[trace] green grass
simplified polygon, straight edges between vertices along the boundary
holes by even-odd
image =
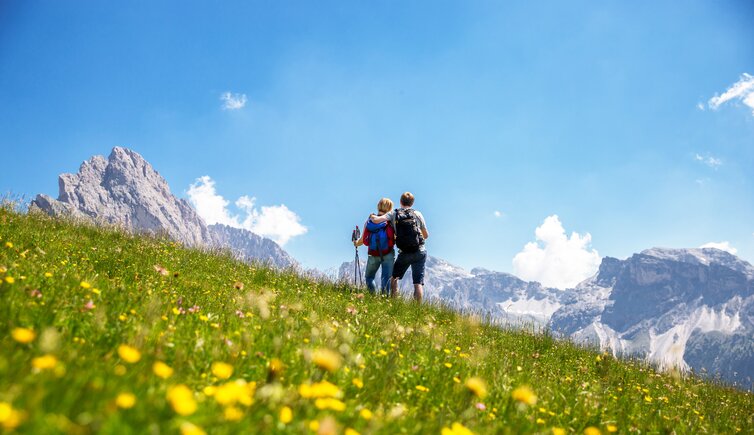
[[[550,433],[554,427],[577,434],[592,426],[606,433],[612,425],[621,433],[730,433],[752,431],[753,395],[698,379],[660,373],[637,361],[621,361],[539,333],[503,330],[439,307],[366,296],[345,285],[311,281],[292,273],[245,265],[227,256],[186,249],[172,242],[64,222],[36,214],[19,214],[6,207],[0,210],[0,398],[0,423],[23,433],[173,433],[188,429],[187,421],[209,433],[270,432],[308,433],[314,421],[341,434],[349,428],[361,433],[437,433],[457,422],[478,433]],[[335,401],[318,403],[344,410],[318,409],[316,399],[301,396],[299,385],[322,380],[336,384],[343,394]],[[248,383],[240,396],[254,401],[234,404],[228,412],[212,388],[241,378]],[[185,384],[193,394],[175,400],[184,405],[196,402],[196,412],[179,415],[166,397],[170,386]],[[343,365],[329,373],[312,362],[312,351],[330,348],[342,357]],[[525,405],[512,398],[512,390],[527,384],[537,397],[536,405]],[[464,384],[471,377],[482,378],[489,395],[477,398]],[[231,364],[234,374],[227,380],[217,379],[211,368],[213,361]],[[140,359],[134,363],[124,361],[117,350],[123,343],[140,350]],[[36,339],[24,345],[11,336],[15,327],[33,329]],[[167,380],[152,373],[155,361],[162,361],[175,370]],[[36,370],[32,359],[45,355],[55,356],[54,368]],[[116,406],[117,395],[131,392],[137,400],[129,410]],[[292,412],[292,421],[280,422],[280,411],[287,406]],[[269,366],[277,358],[283,368]],[[187,312],[196,304],[198,312]]]

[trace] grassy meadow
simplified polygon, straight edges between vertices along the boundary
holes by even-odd
[[[499,329],[441,307],[375,297],[347,285],[313,281],[293,273],[240,263],[229,256],[188,249],[170,241],[61,221],[37,214],[20,214],[7,207],[0,209],[0,426],[6,432],[45,434],[49,433],[186,434],[218,433],[426,434],[507,433],[753,433],[754,395],[695,378],[657,372],[639,361],[622,361],[540,333]]]

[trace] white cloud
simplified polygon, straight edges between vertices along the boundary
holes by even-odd
[[[587,233],[583,235],[573,232],[568,236],[557,215],[553,215],[546,218],[541,226],[537,227],[535,233],[536,241],[527,243],[522,250],[513,259],[513,267],[514,273],[523,279],[537,281],[545,286],[563,289],[571,287],[592,276],[597,272],[601,260],[597,251],[591,248],[591,235]]]
[[[698,102],[696,106],[698,110],[702,111],[706,110],[705,109],[704,103],[700,102]]]
[[[694,157],[695,160],[704,164],[714,169],[716,169],[722,165],[723,161],[719,158],[709,155],[704,156],[697,153]]]
[[[235,203],[236,207],[242,211],[242,215],[234,214],[229,211],[228,206],[230,202],[216,192],[215,183],[209,176],[203,176],[196,179],[187,192],[190,201],[197,211],[207,224],[224,224],[232,227],[246,229],[262,236],[270,238],[281,245],[285,245],[291,238],[307,233],[307,228],[300,223],[300,217],[284,205],[255,207],[256,198],[243,195]]]
[[[737,249],[731,246],[729,241],[723,241],[721,242],[709,242],[699,247],[702,248],[713,248],[728,252],[729,253],[735,255],[737,254]]]
[[[237,93],[233,94],[229,92],[222,93],[220,98],[223,102],[223,109],[228,110],[237,110],[242,108],[246,105],[247,101],[247,96],[241,93]]]
[[[752,114],[754,115],[754,76],[746,73],[743,73],[740,79],[726,90],[722,95],[716,95],[709,100],[708,104],[710,108],[716,110],[722,105],[732,100],[737,99],[752,110]]]
[[[504,216],[504,213],[500,211],[496,210],[493,213],[494,217],[496,218],[500,218]]]

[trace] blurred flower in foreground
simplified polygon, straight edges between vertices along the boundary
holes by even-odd
[[[334,372],[340,368],[342,364],[342,357],[337,353],[331,350],[327,349],[318,349],[313,352],[312,357],[312,362],[319,367],[330,372]]]
[[[47,370],[55,368],[57,364],[57,360],[55,356],[49,354],[40,357],[32,358],[32,365],[35,369],[42,370]]]
[[[153,364],[153,371],[155,375],[163,379],[168,379],[173,375],[174,371],[170,366],[161,361],[158,361]]]
[[[136,401],[136,397],[131,393],[120,393],[116,398],[115,402],[117,407],[124,409],[129,409],[134,406]]]
[[[451,425],[450,429],[447,427],[443,427],[441,431],[441,435],[473,435],[472,431],[461,424],[456,422]]]
[[[487,393],[487,388],[485,382],[481,378],[477,377],[473,377],[466,380],[465,385],[468,390],[476,396],[482,399],[486,397]]]
[[[280,411],[279,415],[279,419],[281,423],[286,424],[293,420],[293,414],[291,408],[287,406],[284,406]]]
[[[193,414],[197,408],[197,404],[194,398],[193,393],[187,386],[181,384],[169,388],[167,392],[167,398],[176,413],[185,416]]]
[[[123,344],[118,347],[118,354],[125,362],[132,363],[136,363],[141,359],[141,355],[140,351],[135,348],[128,345]]]
[[[199,427],[189,422],[185,422],[181,424],[180,429],[181,435],[206,435],[206,432]]]
[[[513,390],[512,394],[512,398],[517,401],[524,404],[529,405],[535,405],[537,401],[537,397],[531,389],[527,386],[522,386]]]
[[[211,367],[211,372],[212,370],[213,375],[220,379],[227,379],[231,377],[234,371],[233,367],[229,364],[222,362],[214,362]]]
[[[34,331],[30,329],[18,327],[13,329],[11,333],[13,339],[19,343],[26,344],[31,342],[37,337]]]

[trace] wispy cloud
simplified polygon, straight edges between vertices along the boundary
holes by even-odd
[[[498,210],[496,210],[493,212],[493,216],[496,218],[502,218],[505,214],[502,212]]]
[[[223,102],[223,109],[228,110],[237,110],[242,108],[246,105],[247,101],[247,95],[240,93],[236,93],[226,92],[222,94],[220,98]]]
[[[723,161],[719,158],[709,155],[703,155],[696,153],[694,156],[694,160],[704,164],[711,168],[716,169],[722,165]]]
[[[743,73],[739,80],[731,86],[721,95],[717,95],[717,94],[708,101],[708,105],[711,109],[716,110],[722,105],[733,100],[739,100],[746,106],[752,110],[752,115],[754,115],[754,76],[746,73]]]
[[[735,255],[737,254],[737,249],[731,246],[729,241],[723,241],[721,242],[709,242],[699,247],[702,248],[713,248],[728,252],[729,253]]]
[[[197,211],[207,224],[222,224],[237,228],[242,228],[271,239],[284,246],[291,238],[307,233],[307,228],[300,223],[300,217],[284,205],[256,207],[256,198],[245,195],[240,197],[235,203],[236,207],[242,211],[242,215],[232,213],[228,208],[230,202],[216,192],[215,181],[208,176],[202,176],[189,186],[187,193],[190,201]]]
[[[536,228],[535,235],[536,241],[527,243],[524,247],[513,259],[513,267],[514,273],[523,279],[537,281],[546,286],[563,289],[571,287],[592,276],[597,272],[601,260],[597,251],[591,248],[591,235],[587,233],[583,235],[573,232],[568,236],[557,215],[553,215],[546,218],[542,224]]]

